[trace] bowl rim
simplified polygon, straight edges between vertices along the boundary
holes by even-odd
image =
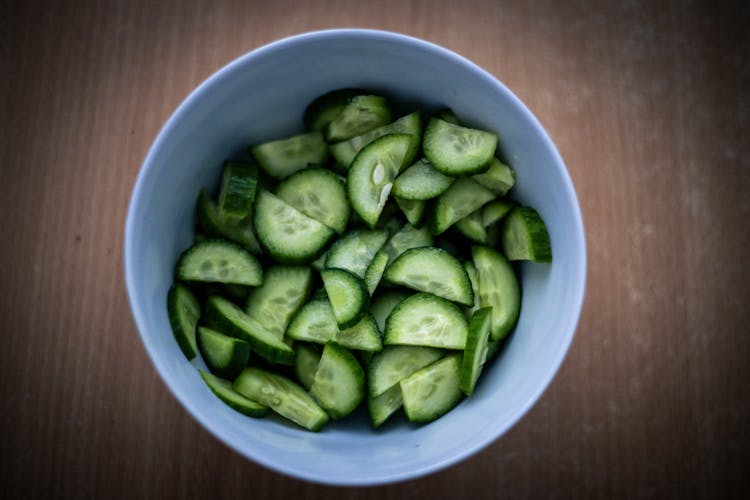
[[[281,38],[256,48],[234,59],[213,73],[185,97],[163,125],[151,145],[141,165],[133,187],[127,211],[123,246],[126,289],[131,312],[139,335],[152,364],[169,391],[201,426],[221,442],[242,456],[283,475],[315,483],[339,486],[372,486],[399,482],[417,478],[442,470],[475,454],[501,437],[521,419],[541,397],[553,380],[569,350],[580,320],[585,294],[587,271],[587,253],[584,226],[579,201],[568,170],[558,150],[537,118],[523,102],[496,77],[469,59],[451,50],[420,38],[391,31],[359,28],[335,28],[304,32]],[[147,329],[144,310],[139,305],[133,261],[136,226],[135,208],[140,204],[148,171],[153,167],[155,157],[165,141],[187,113],[207,94],[231,75],[236,69],[269,52],[314,40],[337,39],[372,39],[410,45],[432,52],[476,74],[486,80],[523,112],[560,167],[566,196],[572,202],[574,230],[570,236],[575,238],[580,247],[575,264],[580,270],[574,289],[579,291],[573,302],[576,314],[554,358],[554,362],[547,365],[544,381],[529,396],[523,405],[518,406],[510,418],[483,439],[469,446],[447,459],[414,469],[368,480],[348,480],[344,477],[322,476],[290,468],[261,454],[249,453],[237,444],[224,438],[194,406],[187,394],[180,393],[172,385],[165,369],[157,363],[157,349],[144,334]]]

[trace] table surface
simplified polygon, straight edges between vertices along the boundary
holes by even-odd
[[[0,367],[1,497],[125,497],[222,496],[345,498],[507,497],[512,498],[712,498],[740,496],[750,455],[750,313],[750,275],[745,261],[750,244],[750,7],[747,2],[491,1],[296,2],[102,1],[6,2],[0,3],[0,144],[2,241],[0,245],[2,352]],[[577,189],[586,227],[589,260],[587,294],[577,335],[554,382],[526,417],[502,438],[461,464],[427,477],[395,485],[363,489],[332,488],[294,480],[247,461],[205,432],[172,397],[149,361],[130,316],[123,278],[123,225],[132,186],[149,145],[168,116],[194,87],[229,61],[254,48],[289,34],[330,27],[376,27],[418,36],[450,48],[488,69],[529,105],[559,147]]]

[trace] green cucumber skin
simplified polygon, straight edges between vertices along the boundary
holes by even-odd
[[[347,88],[342,88],[331,91],[316,98],[307,107],[303,116],[303,120],[305,127],[308,131],[323,131],[328,124],[336,118],[353,98],[362,95],[372,95],[372,92],[363,89]]]
[[[548,263],[552,261],[552,255],[550,241],[546,227],[539,214],[533,208],[517,206],[505,217],[502,228],[502,240],[504,253],[509,260],[527,260],[540,263]],[[528,244],[524,252],[522,247],[524,243]],[[528,241],[519,242],[521,238]]]
[[[236,223],[245,218],[250,214],[255,197],[258,176],[256,164],[250,163],[244,163],[230,161],[225,162],[218,204],[219,210],[227,219]]]
[[[200,227],[207,238],[222,238],[233,241],[257,256],[261,255],[263,252],[254,230],[252,219],[252,210],[248,217],[235,224],[228,220],[220,213],[218,208],[214,202],[210,199],[206,192],[202,189],[199,194],[196,204],[196,218]]]
[[[487,131],[459,126],[433,117],[429,121],[424,134],[423,152],[434,168],[444,174],[451,176],[458,176],[478,174],[486,172],[490,167],[491,160],[493,159],[498,142],[498,138],[496,134]],[[465,155],[461,158],[460,165],[455,158],[451,158],[450,151],[446,152],[449,142],[449,137],[450,133],[467,135],[471,137],[479,137],[486,147],[479,151],[472,151],[473,155],[469,156]]]
[[[365,375],[361,366],[353,354],[347,349],[333,341],[325,344],[310,393],[322,408],[324,408],[331,418],[338,420],[348,415],[356,409],[365,397]],[[331,401],[325,387],[338,372],[339,386],[338,398]],[[342,389],[348,389],[348,400],[341,401],[341,395]],[[347,380],[341,380],[341,371],[346,371]]]
[[[499,252],[491,248],[480,246],[473,246],[472,251],[473,261],[479,276],[479,289],[478,306],[483,307],[492,307],[492,321],[490,339],[496,341],[503,339],[514,329],[520,315],[521,301],[521,290],[518,278],[510,262]],[[493,282],[493,287],[488,286],[487,282],[491,278]]]
[[[250,352],[250,347],[249,343],[243,340],[223,335],[222,333],[200,325],[197,329],[198,335],[197,334],[198,346],[202,357],[211,372],[220,377],[228,379],[232,379],[236,377],[248,363]],[[231,349],[231,358],[224,364],[220,363],[212,351],[217,344],[223,344],[223,349]]]
[[[181,254],[175,266],[175,274],[181,281],[194,281],[208,283],[216,283],[252,286],[260,286],[263,282],[263,269],[257,258],[241,246],[231,241],[220,239],[207,239],[192,245]],[[200,264],[192,259],[198,259],[202,252],[207,254],[222,252],[222,258],[219,264],[205,260]],[[216,271],[212,269],[201,274],[206,263],[210,263],[212,268],[216,265],[223,268]],[[243,269],[237,270],[238,263]],[[234,270],[235,277],[231,277]],[[227,274],[222,274],[223,270]],[[236,276],[238,272],[241,276]]]
[[[234,391],[230,381],[215,376],[202,370],[199,370],[201,377],[214,395],[230,407],[235,410],[247,416],[258,418],[264,417],[268,412],[268,407],[249,399]]]
[[[461,376],[459,386],[461,390],[465,395],[470,396],[473,392],[481,372],[484,361],[482,357],[486,360],[487,352],[487,345],[491,322],[492,307],[485,307],[477,310],[472,317],[469,326],[466,349],[464,350],[461,368]]]
[[[192,360],[197,354],[196,326],[200,316],[200,305],[197,299],[191,290],[186,286],[180,283],[174,283],[168,292],[167,301],[168,318],[175,338],[181,350],[188,360]],[[183,320],[188,322],[184,325]],[[187,314],[187,318],[182,317]]]
[[[366,284],[362,279],[349,271],[343,269],[329,268],[320,272],[326,292],[335,314],[339,329],[346,329],[354,326],[362,319],[367,312],[370,298]],[[347,290],[347,295],[355,298],[355,304],[353,309],[343,311],[335,304],[336,299],[332,294],[330,287],[345,287]]]
[[[371,425],[373,429],[377,429],[399,409],[403,406],[403,400],[400,385],[395,385],[378,396],[374,397],[369,395],[367,397],[367,407]]]
[[[404,409],[408,419],[414,423],[429,423],[441,417],[458,405],[463,395],[459,387],[461,360],[461,354],[451,354],[420,370],[400,382],[403,399]],[[427,400],[415,401],[410,400],[412,385],[414,381],[425,377],[435,384],[441,383],[440,387],[434,388]],[[433,406],[432,410],[425,410],[426,406]],[[437,404],[437,408],[432,405]]]

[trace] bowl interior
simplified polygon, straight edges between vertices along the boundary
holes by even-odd
[[[338,30],[300,35],[259,49],[226,66],[197,89],[167,122],[148,154],[135,187],[128,216],[125,245],[126,279],[133,313],[147,351],[165,382],[188,411],[217,437],[247,457],[283,473],[318,482],[353,485],[376,484],[413,477],[447,466],[480,449],[507,430],[537,399],[553,377],[571,341],[581,307],[585,277],[585,250],[581,217],[573,187],[559,155],[539,124],[519,100],[487,73],[457,55],[426,42],[390,33],[361,30]],[[535,207],[545,220],[550,233],[554,258],[553,265],[521,265],[523,304],[518,327],[496,361],[485,372],[474,395],[444,417],[420,428],[395,417],[378,431],[370,430],[364,410],[352,418],[330,424],[319,435],[306,432],[273,418],[250,419],[223,405],[206,389],[195,368],[203,361],[187,362],[173,339],[164,303],[177,256],[192,240],[194,204],[199,187],[214,188],[218,183],[222,160],[242,152],[248,145],[302,131],[301,112],[315,96],[340,87],[365,87],[384,93],[402,103],[404,113],[418,107],[428,110],[447,105],[470,124],[499,132],[503,153],[518,173],[514,198]]]

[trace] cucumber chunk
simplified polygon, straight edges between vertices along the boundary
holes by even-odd
[[[420,369],[443,357],[445,351],[431,347],[413,346],[387,346],[379,353],[375,354],[368,367],[368,386],[370,396],[375,397],[382,394],[405,378]]]
[[[394,180],[399,171],[411,144],[412,136],[407,134],[390,134],[382,137],[374,141],[359,152],[353,161],[347,177],[347,191],[352,207],[357,213],[371,228],[375,226],[390,194]]]
[[[380,249],[375,255],[370,264],[367,268],[364,279],[370,296],[372,296],[381,280],[389,259],[388,258],[388,254],[384,251]]]
[[[300,343],[295,346],[296,352],[294,370],[297,377],[302,386],[309,390],[313,383],[315,374],[322,354],[319,348],[312,344],[304,343]]]
[[[233,385],[234,390],[247,398],[269,407],[278,414],[311,431],[319,431],[329,420],[328,415],[302,387],[286,377],[255,367],[249,367],[244,369]]]
[[[304,305],[290,322],[286,334],[289,339],[312,342],[322,344],[332,340],[348,348],[366,351],[378,351],[382,349],[382,340],[377,326],[371,314],[366,314],[357,324],[350,328],[341,330],[339,329],[331,306],[327,298],[316,298]]]
[[[308,168],[300,171],[292,175],[280,183],[276,190],[276,196],[304,214],[324,224],[340,234],[346,229],[350,214],[350,210],[344,183],[339,177],[328,170],[319,168]]]
[[[477,270],[479,293],[477,299],[479,307],[492,307],[490,339],[494,341],[502,339],[514,328],[520,314],[521,294],[519,283],[512,266],[502,254],[490,248],[475,245],[472,249],[472,257]]]
[[[366,286],[362,279],[350,272],[342,269],[331,268],[321,271],[321,277],[339,328],[346,329],[358,323],[367,311],[369,303],[369,294]]]
[[[266,269],[263,286],[252,290],[247,299],[244,310],[247,315],[255,319],[269,331],[281,339],[283,337],[291,317],[297,312],[309,295],[312,284],[312,272],[309,267],[276,265]]]
[[[470,214],[495,198],[493,193],[470,178],[465,177],[455,181],[450,188],[437,198],[430,218],[430,229],[434,235],[439,235],[459,220]]]
[[[476,310],[470,321],[466,347],[463,354],[461,369],[460,388],[462,392],[468,396],[472,394],[487,356],[487,346],[491,323],[491,313],[492,309],[489,306]]]
[[[435,117],[449,123],[456,125],[462,125],[459,119],[456,115],[452,110],[448,108],[444,108],[435,113]]]
[[[413,162],[419,151],[422,129],[421,120],[421,116],[419,112],[413,112],[387,125],[377,128],[362,135],[331,145],[330,150],[337,163],[347,170],[356,156],[361,150],[375,140],[386,135],[393,134],[408,134],[412,136],[411,143],[407,153],[400,168],[403,168]]]
[[[352,413],[362,401],[365,393],[365,377],[363,369],[353,354],[345,348],[333,342],[328,342],[325,346],[322,353],[310,392],[315,399],[328,413],[334,419],[340,419]]]
[[[514,207],[505,219],[502,228],[502,241],[504,253],[509,260],[529,260],[535,262],[552,262],[551,246],[548,233],[545,225],[539,214],[531,207]]]
[[[326,163],[329,156],[328,147],[321,132],[310,132],[279,140],[275,140],[257,145],[250,149],[253,156],[267,174],[276,179],[282,179],[294,173],[311,165],[322,165]]]
[[[245,218],[250,214],[255,196],[257,181],[257,167],[253,164],[234,162],[225,162],[223,172],[218,204],[219,210],[230,221],[236,223]]]
[[[443,174],[434,168],[427,159],[422,158],[404,171],[395,179],[393,187],[393,194],[401,199],[410,200],[427,200],[438,196],[448,189],[454,181],[454,179]]]
[[[388,255],[388,265],[392,264],[395,260],[405,252],[413,248],[427,247],[433,245],[433,238],[430,232],[427,228],[418,228],[410,224],[404,224],[389,240],[383,249]]]
[[[291,365],[294,361],[294,351],[274,334],[263,327],[259,322],[245,314],[239,307],[225,299],[212,294],[206,301],[205,309],[206,323],[220,331],[232,336],[249,342],[253,351],[271,363],[277,363]]]
[[[496,196],[505,196],[510,189],[515,185],[515,173],[513,169],[496,158],[493,158],[487,171],[483,173],[472,176],[472,179],[479,183],[493,192]]]
[[[253,417],[264,417],[267,413],[268,407],[247,398],[243,396],[234,390],[230,381],[218,377],[202,370],[199,370],[201,377],[212,392],[221,400],[226,404],[235,410],[245,415]]]
[[[471,307],[474,303],[474,297],[469,278],[464,267],[458,259],[445,250],[434,247],[420,247],[408,250],[396,259],[385,272],[384,279],[394,284],[402,285],[416,290],[426,292]]]
[[[396,384],[378,396],[374,397],[367,395],[367,401],[368,413],[372,427],[377,428],[381,425],[394,413],[403,406],[403,400],[400,385]]]
[[[479,244],[487,244],[487,231],[482,222],[482,210],[480,209],[475,211],[456,222],[454,227],[465,237]]]
[[[313,260],[319,255],[330,240],[336,234],[334,230],[304,214],[269,192],[262,190],[258,193],[255,208],[254,221],[258,238],[271,256],[281,262],[290,263],[301,263]]]
[[[497,148],[498,138],[495,133],[459,126],[433,117],[429,122],[425,131],[423,148],[425,156],[438,171],[451,176],[468,175],[481,173],[487,170]]]
[[[461,354],[451,354],[416,372],[400,382],[405,412],[407,417],[411,422],[424,423],[433,421],[448,412],[460,402],[462,395],[459,385],[460,380]]]
[[[217,239],[215,240],[206,240],[196,243],[183,252],[176,265],[176,275],[178,279],[186,281],[203,282],[213,282],[253,286],[257,286],[263,283],[263,270],[257,259],[250,253],[235,243]]]
[[[367,270],[377,253],[383,246],[388,238],[388,233],[384,230],[372,230],[356,229],[347,233],[331,245],[325,263],[325,268],[337,268],[347,270],[359,277],[364,278]]]
[[[482,207],[482,223],[484,227],[488,227],[496,223],[505,217],[515,205],[514,203],[508,200],[500,199],[496,199]]]
[[[197,355],[196,326],[201,314],[200,304],[191,290],[186,286],[179,283],[174,283],[168,292],[167,301],[168,318],[175,338],[180,348],[186,357],[191,360]]]
[[[238,375],[243,368],[247,365],[250,353],[250,345],[245,341],[225,335],[207,327],[199,326],[197,329],[197,339],[199,348],[203,358],[211,372],[221,377],[232,379]]]
[[[418,200],[411,200],[403,199],[397,196],[394,196],[396,203],[404,214],[407,220],[411,225],[416,226],[420,225],[424,216],[426,207],[426,201]]]
[[[381,293],[374,298],[371,303],[371,312],[376,322],[378,328],[380,332],[385,332],[385,326],[387,318],[395,307],[401,302],[410,296],[412,294],[397,290],[388,290],[388,291]]]
[[[365,133],[371,130],[389,123],[392,119],[392,113],[385,97],[373,95],[360,95],[352,98],[341,111],[324,129],[326,140],[330,142],[339,142]]]
[[[322,131],[332,121],[337,118],[353,98],[357,96],[370,94],[370,92],[360,89],[355,89],[345,88],[335,90],[322,95],[318,97],[309,104],[304,113],[303,121],[307,130],[312,131]]]
[[[227,239],[239,244],[252,253],[256,255],[260,255],[262,250],[255,234],[252,218],[252,212],[245,218],[238,222],[233,222],[222,214],[216,205],[208,196],[204,190],[201,190],[196,204],[196,216],[198,223],[204,234],[208,238],[222,238]],[[195,242],[199,242],[198,237]]]
[[[418,293],[404,300],[395,307],[386,321],[384,345],[413,345],[444,348],[449,349],[464,349],[468,330],[467,322],[461,310],[453,303],[434,295],[423,293]]]

